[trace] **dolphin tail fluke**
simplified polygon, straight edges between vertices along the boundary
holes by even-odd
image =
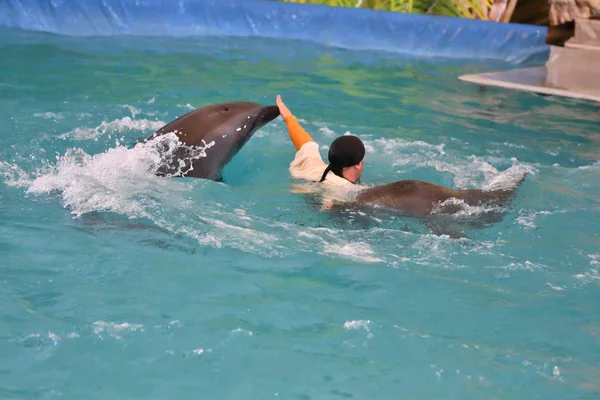
[[[518,180],[514,186],[506,189],[487,190],[475,189],[464,190],[460,191],[460,198],[468,204],[474,206],[486,204],[500,206],[506,206],[514,199],[517,190],[521,185],[525,179],[527,173],[524,173],[522,177]]]

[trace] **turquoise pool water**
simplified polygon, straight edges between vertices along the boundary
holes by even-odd
[[[483,92],[456,79],[461,74],[513,66],[480,61],[463,62],[334,49],[300,42],[231,38],[73,38],[3,29],[0,33],[0,300],[0,398],[87,398],[358,399],[591,399],[600,397],[600,143],[598,106],[568,100],[493,89]],[[421,179],[459,188],[474,188],[506,183],[522,172],[530,172],[501,223],[465,231],[466,239],[432,235],[417,220],[365,215],[346,222],[317,210],[311,199],[294,192],[287,168],[294,154],[283,123],[278,119],[259,131],[224,170],[225,183],[186,179],[161,179],[146,172],[153,155],[132,143],[189,110],[205,104],[238,99],[272,104],[278,92],[325,149],[334,136],[349,132],[359,135],[367,144],[367,166],[362,183],[377,184],[402,179]]]

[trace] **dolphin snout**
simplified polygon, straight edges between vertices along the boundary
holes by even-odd
[[[276,106],[266,106],[259,109],[259,113],[253,114],[255,115],[251,129],[250,128],[251,133],[259,129],[270,122],[276,118],[280,115],[279,108]]]
[[[259,115],[258,121],[259,120],[261,124],[262,125],[263,125],[273,120],[279,116],[280,115],[279,108],[275,105],[271,106],[269,106],[263,107]]]

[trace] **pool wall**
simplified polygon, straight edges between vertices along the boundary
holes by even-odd
[[[545,42],[547,27],[499,23],[466,19],[387,12],[367,9],[345,8],[279,2],[272,0],[0,0],[0,26],[68,35],[137,35],[178,36],[203,35],[256,36],[274,38],[308,40],[328,45],[354,49],[366,49],[398,52],[421,56],[434,56],[463,59],[500,59],[508,62],[519,63],[532,58],[546,59],[549,49]]]

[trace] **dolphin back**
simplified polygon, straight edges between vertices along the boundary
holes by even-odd
[[[460,200],[470,206],[476,206],[485,204],[504,207],[512,201],[518,188],[524,180],[525,174],[514,187],[508,189],[490,190],[473,189],[463,190],[455,190],[442,186],[427,182],[415,180],[403,180],[366,189],[357,194],[355,201],[361,204],[384,207],[398,210],[405,214],[422,216],[431,213],[437,205],[453,198]]]
[[[144,142],[156,141],[162,160],[156,174],[163,176],[184,176],[216,180],[220,180],[222,168],[234,157],[256,131],[280,115],[277,106],[269,106],[265,107],[259,104],[250,102],[230,102],[209,105],[198,108],[185,114],[166,124],[144,140]],[[160,137],[169,134],[175,135],[173,140],[165,140]]]

